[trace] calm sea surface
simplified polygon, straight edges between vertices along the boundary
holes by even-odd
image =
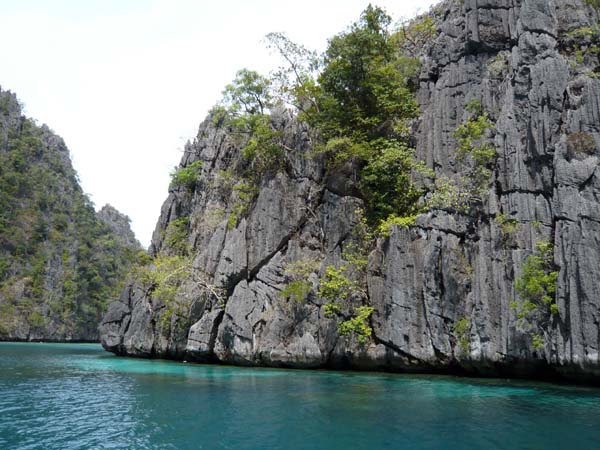
[[[600,389],[565,387],[547,384],[440,377],[251,369],[117,358],[103,351],[99,345],[69,344],[24,344],[0,343],[0,449],[58,449],[333,449],[566,449],[600,449]]]

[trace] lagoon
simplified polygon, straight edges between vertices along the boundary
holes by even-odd
[[[280,370],[190,364],[116,357],[95,344],[60,344],[0,343],[0,449],[46,450],[89,449],[329,449],[570,449],[600,449],[600,389],[519,381],[372,373]]]

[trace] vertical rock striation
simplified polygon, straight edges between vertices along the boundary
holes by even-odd
[[[327,173],[318,158],[310,157],[311,133],[283,111],[273,114],[272,125],[284,133],[287,155],[286,170],[262,180],[257,198],[233,228],[227,225],[236,201],[227,177],[242,164],[239,140],[215,118],[208,118],[200,127],[196,140],[187,146],[181,167],[202,160],[202,172],[193,190],[173,187],[163,207],[150,252],[169,251],[164,235],[170,223],[182,217],[190,218],[187,242],[194,251],[193,273],[185,289],[191,305],[188,315],[171,317],[169,332],[157,326],[166,306],[152,296],[151,288],[132,282],[109,308],[101,326],[102,344],[109,350],[122,355],[181,358],[237,364],[294,367],[342,367],[420,371],[462,371],[489,375],[562,376],[593,381],[600,370],[599,350],[600,328],[600,85],[595,38],[580,33],[598,23],[598,13],[582,0],[468,0],[443,2],[433,10],[439,35],[423,53],[418,93],[421,115],[416,131],[417,156],[440,177],[457,178],[466,172],[455,156],[457,143],[453,133],[468,117],[465,105],[476,99],[492,119],[497,160],[491,187],[480,207],[466,215],[438,208],[420,216],[410,229],[395,228],[388,238],[381,238],[369,258],[367,284],[373,334],[367,345],[337,334],[337,320],[326,317],[316,288],[326,266],[342,262],[342,251],[352,242],[361,204],[346,173]],[[514,285],[539,241],[553,242],[554,262],[559,270],[556,297],[557,309],[532,336],[532,325],[521,319],[514,305],[519,296]],[[314,288],[303,303],[281,297],[286,281],[285,267],[297,260],[317,260],[321,267],[308,277]],[[501,217],[510,217],[510,227],[504,226]],[[347,307],[361,304],[356,298]]]

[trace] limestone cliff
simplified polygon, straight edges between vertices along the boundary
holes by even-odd
[[[111,304],[101,326],[102,344],[117,354],[284,367],[339,367],[417,371],[462,371],[492,375],[561,376],[593,380],[600,372],[600,90],[596,9],[583,0],[468,0],[444,2],[433,9],[438,36],[423,49],[417,93],[421,116],[414,128],[417,156],[440,178],[454,179],[467,171],[455,158],[457,143],[455,131],[469,116],[465,106],[476,99],[495,125],[491,138],[498,157],[488,191],[478,208],[465,213],[437,207],[419,216],[411,228],[394,227],[389,237],[380,237],[370,254],[366,275],[366,298],[350,299],[340,316],[349,315],[350,308],[366,302],[375,309],[369,319],[373,331],[366,343],[338,334],[338,319],[327,316],[317,287],[327,265],[341,265],[344,251],[355,239],[353,232],[360,220],[355,211],[363,205],[347,173],[326,171],[320,158],[311,156],[311,132],[283,110],[272,114],[272,126],[281,132],[286,154],[285,169],[262,179],[258,193],[239,221],[228,220],[239,208],[239,190],[233,189],[230,178],[243,165],[242,144],[216,117],[209,117],[200,127],[196,140],[187,146],[181,168],[202,161],[199,178],[193,187],[173,187],[162,209],[150,252],[169,252],[169,224],[185,222],[185,242],[192,249],[193,265],[178,295],[188,306],[184,313],[164,315],[168,308],[152,294],[152,285],[136,282],[125,287],[118,302]],[[516,284],[538,242],[550,242],[558,272],[554,313],[527,321],[519,308]],[[312,286],[304,301],[298,302],[280,295],[290,279],[286,267],[300,260],[319,262],[306,278]]]
[[[45,125],[39,126],[31,119],[24,116],[19,102],[13,93],[0,90],[0,340],[98,341],[99,337],[97,327],[107,301],[120,290],[125,276],[141,248],[129,230],[128,219],[108,205],[96,214],[90,201],[81,189],[65,143]]]

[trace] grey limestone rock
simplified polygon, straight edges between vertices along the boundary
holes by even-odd
[[[234,204],[223,177],[226,169],[240,167],[240,145],[223,126],[205,120],[194,143],[189,144],[182,166],[201,159],[205,165],[194,192],[172,192],[164,205],[151,248],[156,253],[164,246],[161,235],[170,221],[182,214],[191,215],[190,240],[195,252],[194,268],[226,292],[224,302],[209,300],[181,338],[179,357],[235,364],[292,367],[323,367],[451,372],[458,371],[487,375],[562,376],[596,382],[600,369],[600,168],[600,81],[594,74],[599,64],[591,56],[576,64],[567,50],[573,43],[571,31],[597,23],[599,14],[582,0],[466,0],[441,2],[432,12],[438,23],[438,37],[423,51],[417,96],[422,113],[416,131],[417,156],[439,176],[456,177],[465,169],[456,161],[454,131],[467,116],[465,104],[478,99],[495,124],[493,142],[497,150],[497,164],[488,195],[476,210],[464,215],[437,209],[419,217],[413,228],[395,228],[389,238],[380,238],[370,257],[367,270],[368,302],[375,309],[371,319],[373,337],[363,346],[352,337],[337,335],[337,320],[326,317],[316,287],[327,266],[340,263],[358,220],[356,211],[362,203],[343,171],[327,175],[318,158],[309,158],[310,132],[281,110],[273,120],[280,128],[290,149],[286,170],[262,180],[258,197],[235,227],[227,229],[226,219]],[[541,239],[554,242],[554,261],[559,270],[557,293],[558,312],[544,329],[542,346],[533,346],[531,332],[510,305],[517,297],[515,282],[527,257]],[[111,307],[101,327],[105,348],[125,355],[167,355],[174,336],[161,340],[153,327],[152,297],[144,294]],[[319,262],[308,280],[314,285],[304,302],[282,297],[287,264],[304,258]],[[587,133],[595,141],[596,150],[580,153],[569,151],[568,140],[573,133]],[[495,220],[500,213],[517,220],[510,234]],[[354,299],[348,307],[360,305],[364,299]],[[457,323],[467,324],[459,334]]]

